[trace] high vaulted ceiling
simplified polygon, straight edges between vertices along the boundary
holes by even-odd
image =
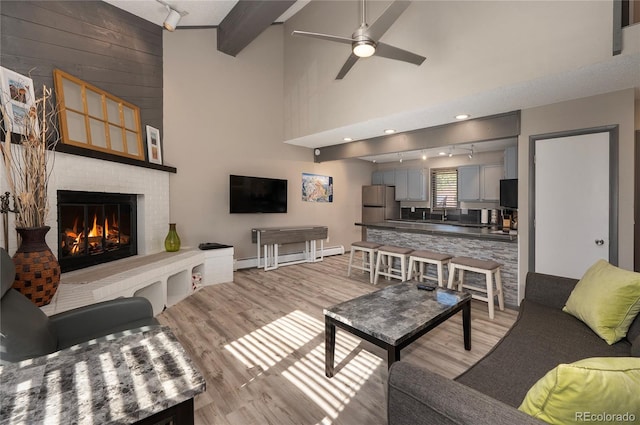
[[[269,26],[274,23],[282,23],[292,16],[311,0],[244,0],[238,1],[218,0],[103,0],[117,7],[158,25],[162,26],[171,8],[182,15],[176,28],[195,28],[218,27],[218,50],[234,57]]]
[[[493,90],[470,94],[462,98],[414,110],[376,118],[289,139],[285,143],[312,148],[320,148],[345,143],[344,137],[359,140],[380,137],[384,129],[392,128],[400,132],[446,124],[454,122],[454,116],[462,112],[470,114],[473,118],[487,116],[513,110],[523,109],[634,87],[636,91],[636,98],[640,98],[640,56],[637,39],[632,37],[627,40],[630,44],[629,54],[613,55],[603,61],[526,81],[497,88]],[[218,50],[234,56],[270,24],[284,22],[306,6],[312,0],[161,0],[103,0],[115,6],[161,26],[168,13],[165,3],[181,12],[186,12],[177,28],[218,27]],[[366,160],[382,162],[396,160],[398,153],[392,153],[385,156],[361,157]],[[405,159],[420,158],[424,151],[403,152]],[[484,150],[485,146],[475,146],[476,151]],[[254,24],[257,20],[261,28],[257,31]],[[435,149],[429,156],[438,154]]]
[[[183,16],[177,28],[184,27],[205,27],[218,26],[239,1],[235,0],[162,0],[180,12],[187,12],[187,15]],[[156,0],[104,0],[104,1],[158,25],[162,26],[164,20],[168,14],[166,6]],[[296,13],[311,0],[298,0],[288,9],[281,15],[274,20],[274,22],[284,22]],[[260,1],[242,1],[246,3],[264,3]],[[266,3],[272,2],[267,0]]]

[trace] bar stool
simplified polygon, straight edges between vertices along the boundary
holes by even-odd
[[[381,244],[365,241],[358,241],[351,244],[351,249],[347,276],[350,277],[352,267],[363,271],[364,272],[369,272],[369,281],[373,284],[374,280],[376,255],[377,251]],[[362,259],[362,266],[354,264],[353,265],[354,255],[356,251],[361,253]]]
[[[413,250],[410,248],[406,248],[388,245],[383,245],[378,248],[374,281],[374,284],[377,284],[380,275],[387,277],[387,279],[392,278],[398,279],[402,281],[406,281],[407,267],[407,262],[410,254]],[[400,263],[400,268],[393,268],[393,262],[394,258],[398,259]]]
[[[466,257],[456,257],[450,260],[449,267],[448,288],[453,289],[455,273],[457,269],[459,273],[459,279],[456,283],[459,291],[465,288],[486,293],[486,297],[480,295],[472,294],[472,298],[487,302],[490,320],[494,318],[494,297],[497,296],[500,310],[504,310],[504,302],[501,277],[500,272],[501,264],[491,260],[483,260]],[[465,271],[480,273],[485,275],[486,279],[486,289],[464,284],[463,280]],[[494,294],[493,286],[493,276],[495,276],[495,280],[496,290]]]
[[[436,281],[440,287],[444,287],[444,265],[448,264],[452,257],[452,255],[425,250],[415,250],[410,254],[408,268],[407,280],[413,279],[415,274],[418,274],[418,279],[421,283],[426,279]],[[437,268],[437,278],[427,276],[428,266],[434,264]],[[418,266],[418,270],[414,270],[416,265]]]

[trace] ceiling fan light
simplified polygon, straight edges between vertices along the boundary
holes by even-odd
[[[362,58],[371,57],[375,52],[375,46],[373,42],[366,40],[353,43],[353,51],[354,55]]]

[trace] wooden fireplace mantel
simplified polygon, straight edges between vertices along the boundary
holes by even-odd
[[[55,147],[55,151],[75,155],[112,162],[114,162],[145,168],[168,172],[171,173],[177,173],[177,168],[171,166],[156,164],[131,158],[116,155],[66,144],[62,143],[58,143]]]

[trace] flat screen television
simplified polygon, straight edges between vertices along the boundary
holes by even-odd
[[[257,177],[230,175],[230,213],[287,213],[287,180]]]
[[[517,209],[518,207],[518,179],[504,179],[500,181],[500,205],[502,208]]]

